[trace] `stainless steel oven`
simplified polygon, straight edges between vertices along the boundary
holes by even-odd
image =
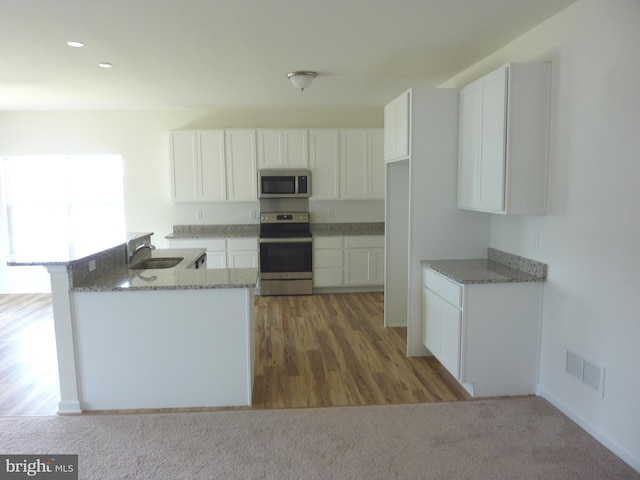
[[[275,212],[261,213],[260,236],[260,295],[303,295],[312,293],[313,263],[312,238],[309,226],[309,216],[307,212],[295,212],[291,213]]]

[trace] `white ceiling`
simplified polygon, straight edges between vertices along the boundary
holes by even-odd
[[[141,109],[202,107],[380,107],[412,85],[438,85],[576,1],[573,0],[0,0],[0,110],[68,109]],[[320,73],[313,85],[303,92],[294,89],[285,76],[289,70],[314,70]],[[85,41],[85,48],[67,47],[68,40]],[[112,62],[112,69],[99,68],[98,62]]]

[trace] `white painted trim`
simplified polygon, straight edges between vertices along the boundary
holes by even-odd
[[[577,424],[609,450],[628,464],[634,469],[640,473],[640,458],[636,457],[622,447],[612,439],[603,434],[589,422],[583,418],[556,397],[539,385],[537,389],[537,394],[548,401]]]

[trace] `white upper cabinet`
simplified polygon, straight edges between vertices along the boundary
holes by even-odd
[[[408,157],[410,153],[409,149],[410,141],[409,134],[410,130],[409,119],[409,92],[406,92],[386,105],[384,112],[384,161],[392,161]]]
[[[312,172],[312,198],[315,200],[338,200],[340,195],[339,186],[339,157],[340,153],[339,142],[340,135],[338,129],[311,129],[309,132],[309,144],[310,148],[309,161],[309,166]]]
[[[546,207],[546,179],[547,173],[550,76],[550,66],[546,63],[509,64],[479,79],[465,87],[460,93],[459,166],[458,179],[458,206],[463,209],[502,214],[544,214]]]
[[[220,130],[188,130],[172,132],[171,137],[171,162],[172,184],[172,197],[175,202],[182,202],[222,201],[226,199],[226,183],[224,145],[224,131]]]
[[[257,131],[258,141],[258,164],[259,168],[308,168],[309,164],[308,157],[308,138],[306,129],[260,129]]]
[[[362,200],[384,199],[384,180],[383,129],[345,129],[340,131],[340,199]]]
[[[253,201],[257,200],[257,173],[256,150],[256,137],[255,130],[249,129],[234,129],[225,131],[225,147],[227,179],[227,199],[230,201]]]

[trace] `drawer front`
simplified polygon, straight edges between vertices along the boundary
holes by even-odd
[[[225,238],[208,238],[206,239],[170,239],[168,241],[170,248],[204,248],[209,251],[226,251]]]
[[[384,247],[384,236],[374,235],[376,236],[345,236],[345,248],[375,248]]]
[[[314,249],[320,249],[331,248],[342,249],[342,237],[338,236],[339,237],[329,236],[314,236],[313,239]]]
[[[258,240],[255,238],[227,238],[229,250],[249,250],[258,251]]]
[[[428,268],[423,268],[423,285],[435,293],[454,306],[461,308],[462,290],[462,286],[434,271]]]
[[[314,267],[342,267],[343,263],[342,250],[332,249],[327,249],[325,250],[314,250]]]

